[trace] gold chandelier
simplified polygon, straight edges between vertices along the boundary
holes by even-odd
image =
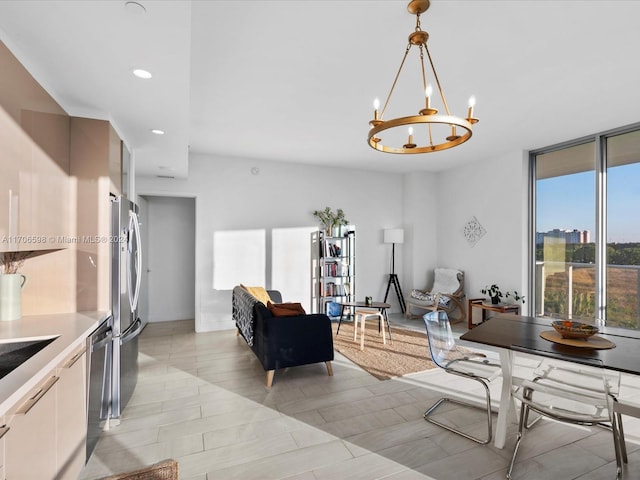
[[[379,112],[379,99],[374,100],[374,118],[369,123],[371,127],[368,136],[368,142],[371,147],[381,152],[407,154],[426,153],[448,149],[466,142],[472,135],[472,125],[479,121],[473,117],[473,108],[475,104],[475,97],[470,97],[466,119],[451,115],[427,45],[429,34],[420,28],[420,17],[430,6],[430,0],[412,0],[407,8],[410,13],[416,16],[416,30],[409,35],[408,44],[399,68],[381,112]],[[424,96],[424,107],[415,115],[383,120],[384,115],[409,52],[413,46],[418,46]],[[424,59],[424,51],[428,59],[434,80],[446,114],[440,114],[431,104],[433,88],[427,81]],[[408,126],[407,137],[398,133],[397,128]]]

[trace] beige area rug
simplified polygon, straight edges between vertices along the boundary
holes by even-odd
[[[375,377],[382,380],[398,377],[408,374],[436,368],[435,364],[431,361],[426,333],[391,327],[392,342],[389,341],[387,330],[387,345],[382,344],[382,335],[378,333],[378,321],[371,320],[366,323],[364,351],[360,351],[360,331],[356,342],[353,341],[353,322],[342,322],[338,336],[336,334],[338,322],[331,323],[334,335],[334,349]]]

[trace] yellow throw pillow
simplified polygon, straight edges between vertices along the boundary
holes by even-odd
[[[264,287],[255,286],[251,287],[240,284],[240,286],[262,303],[266,306],[271,299],[268,293]]]

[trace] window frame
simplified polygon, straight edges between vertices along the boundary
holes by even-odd
[[[543,316],[535,310],[539,300],[536,296],[536,282],[540,279],[536,279],[536,256],[537,194],[536,187],[537,181],[536,160],[537,156],[593,142],[595,143],[595,157],[594,161],[595,177],[595,238],[596,256],[595,267],[596,271],[595,288],[596,301],[595,312],[596,319],[606,325],[607,245],[607,142],[609,138],[640,130],[640,122],[620,127],[541,148],[528,151],[528,210],[529,214],[527,251],[528,259],[528,278],[527,295],[531,300],[527,309],[527,315]],[[638,154],[640,159],[640,150]]]

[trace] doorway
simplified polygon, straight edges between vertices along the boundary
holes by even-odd
[[[195,198],[158,196],[142,196],[146,201],[146,223],[145,234],[146,268],[147,302],[148,322],[160,322],[178,320],[195,320]]]

